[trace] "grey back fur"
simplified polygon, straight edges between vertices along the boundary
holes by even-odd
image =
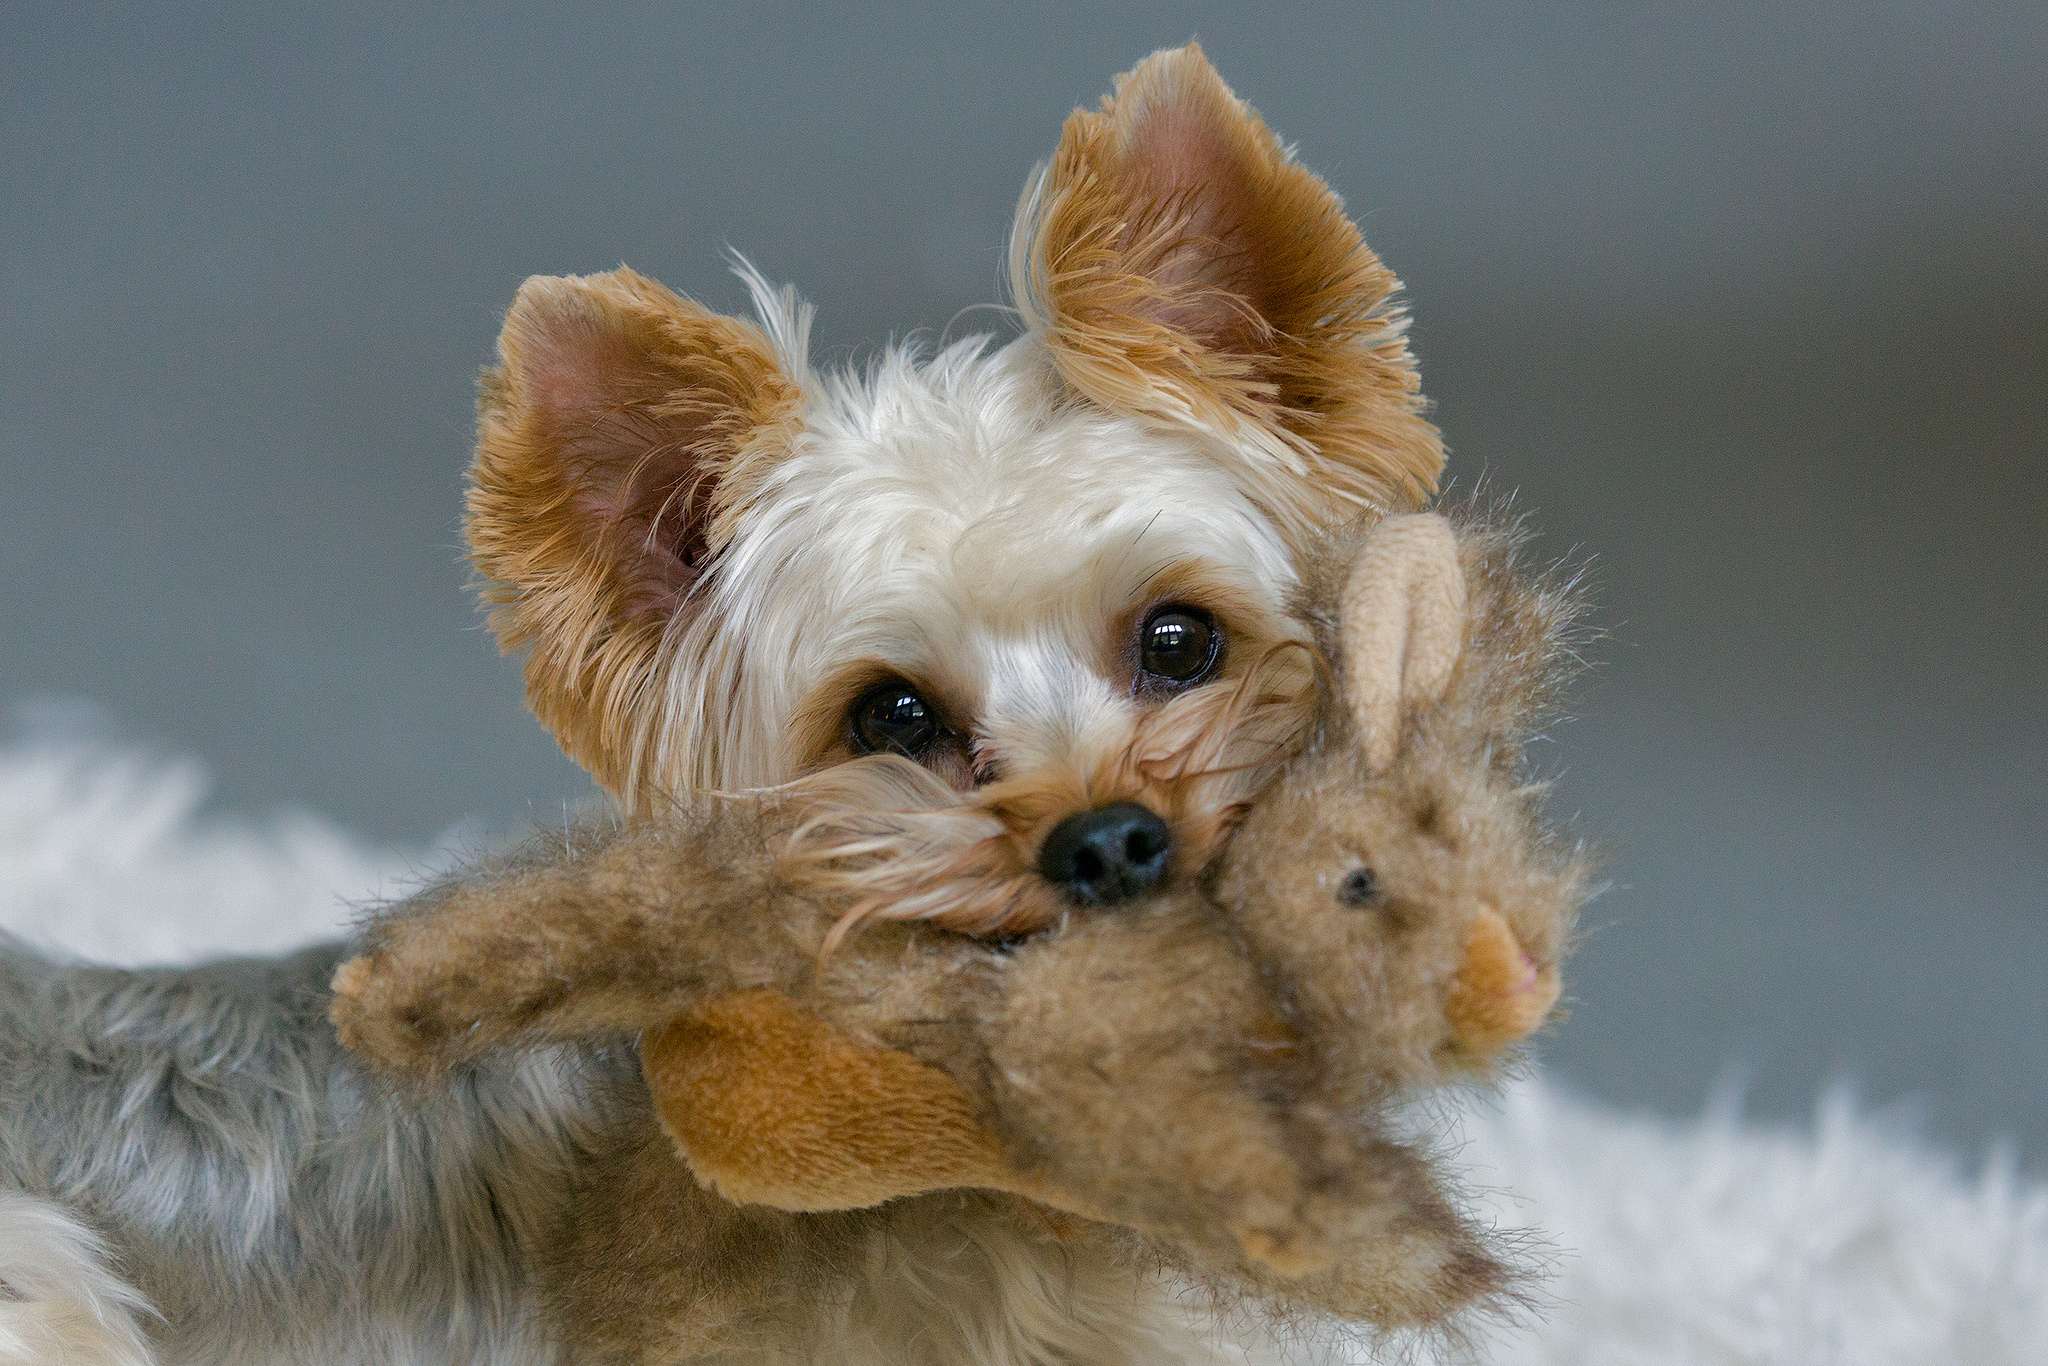
[[[327,982],[343,950],[331,943],[275,959],[230,960],[193,968],[126,970],[59,964],[0,938],[0,1188],[52,1199],[105,1237],[117,1267],[161,1312],[155,1346],[164,1362],[243,1366],[480,1362],[538,1366],[558,1360],[541,1323],[529,1255],[558,1217],[590,1138],[603,1127],[631,1057],[623,1053],[529,1053],[482,1065],[431,1096],[396,1096],[341,1049],[326,1021]]]

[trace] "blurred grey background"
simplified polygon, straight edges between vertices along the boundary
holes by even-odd
[[[2044,811],[2048,334],[2048,6],[1927,4],[1157,7],[1140,14],[1010,3],[992,11],[665,6],[515,13],[499,7],[0,7],[0,699],[89,698],[127,735],[210,762],[229,811],[309,806],[378,838],[422,842],[461,818],[544,819],[586,786],[521,709],[516,663],[498,658],[466,595],[456,530],[475,373],[522,276],[632,264],[721,305],[743,302],[720,257],[730,243],[816,299],[823,350],[838,357],[993,299],[1014,194],[1069,110],[1150,49],[1198,35],[1229,79],[1339,188],[1411,290],[1425,375],[1460,473],[1519,487],[1554,548],[1598,554],[1604,664],[1556,748],[1567,803],[1609,852],[1613,882],[1577,971],[1577,1009],[1547,1050],[1556,1069],[1597,1096],[1684,1113],[1732,1073],[1764,1114],[1798,1120],[1838,1075],[1971,1149],[2013,1134],[2038,1166],[2048,1145],[2048,809]]]

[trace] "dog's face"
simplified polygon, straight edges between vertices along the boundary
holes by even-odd
[[[817,373],[805,353],[808,310],[747,271],[760,321],[720,317],[631,272],[529,280],[512,309],[484,392],[468,532],[507,646],[529,646],[528,699],[571,754],[631,806],[686,787],[750,788],[813,775],[840,798],[830,869],[864,853],[863,886],[888,889],[897,912],[957,917],[979,928],[1027,928],[1074,901],[1114,900],[1199,863],[1264,764],[1286,749],[1308,710],[1309,675],[1284,608],[1299,546],[1331,519],[1416,504],[1432,488],[1442,459],[1390,299],[1396,286],[1323,183],[1299,166],[1193,48],[1148,58],[1096,112],[1075,112],[1020,210],[1011,263],[1024,334],[1000,348],[976,338],[927,358],[896,350],[859,375]]]

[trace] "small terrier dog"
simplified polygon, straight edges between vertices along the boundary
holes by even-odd
[[[467,531],[506,648],[525,648],[529,703],[562,745],[631,811],[657,811],[676,793],[775,786],[871,752],[906,755],[955,798],[941,814],[869,777],[847,776],[797,873],[829,883],[856,866],[873,914],[926,918],[979,935],[1025,934],[1077,906],[1127,900],[1204,867],[1232,817],[1308,724],[1316,688],[1289,605],[1304,553],[1335,522],[1421,505],[1442,470],[1389,273],[1336,198],[1190,47],[1156,54],[1122,77],[1098,110],[1075,112],[1022,198],[1009,254],[1020,336],[959,341],[926,358],[898,347],[858,374],[822,374],[807,358],[808,307],[742,265],[759,318],[722,317],[631,271],[529,280],[517,294],[484,384]],[[338,1048],[324,1010],[338,945],[275,960],[131,973],[61,967],[0,942],[0,1261],[0,1362],[554,1362],[521,1254],[632,1089],[632,1058],[534,1056],[487,1068],[425,1108],[389,1096]],[[878,1338],[842,1361],[926,1362],[936,1340],[917,1312],[972,1318],[990,1363],[1212,1359],[1146,1289],[1108,1274],[1091,1283],[1054,1248],[970,1243],[943,1229],[906,1239],[875,1262]],[[116,1227],[172,1328],[160,1332],[100,1235]],[[917,1292],[956,1288],[915,1312]]]

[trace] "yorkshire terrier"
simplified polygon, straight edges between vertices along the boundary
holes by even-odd
[[[1023,935],[1078,907],[1126,901],[1202,869],[1231,820],[1309,722],[1316,684],[1290,604],[1304,556],[1329,526],[1424,503],[1444,462],[1407,345],[1395,282],[1337,199],[1191,47],[1155,54],[1122,78],[1099,109],[1076,111],[1022,197],[1008,255],[1019,335],[888,351],[857,374],[814,370],[806,351],[810,309],[743,265],[757,317],[724,317],[632,271],[530,279],[517,293],[483,389],[467,531],[504,646],[524,650],[534,712],[628,812],[657,812],[679,794],[810,783],[825,804],[790,875],[865,888],[869,914],[924,918],[979,935]],[[0,1054],[12,1079],[0,1123],[0,1362],[551,1361],[523,1251],[631,1089],[633,1060],[539,1055],[486,1068],[424,1110],[379,1089],[333,1041],[324,985],[344,949],[324,945],[281,960],[132,973],[62,966],[0,943]],[[1073,1266],[1019,1245],[968,1249],[1005,1282],[975,1287],[1002,1324],[983,1354],[990,1361],[1207,1359],[1140,1308],[1133,1283],[1072,1284]],[[935,1238],[891,1282],[949,1284],[935,1258],[965,1256],[958,1239]],[[916,1323],[850,1361],[926,1361]],[[1055,1353],[1017,1326],[1065,1316],[1078,1346]],[[838,767],[877,752],[916,763]]]

